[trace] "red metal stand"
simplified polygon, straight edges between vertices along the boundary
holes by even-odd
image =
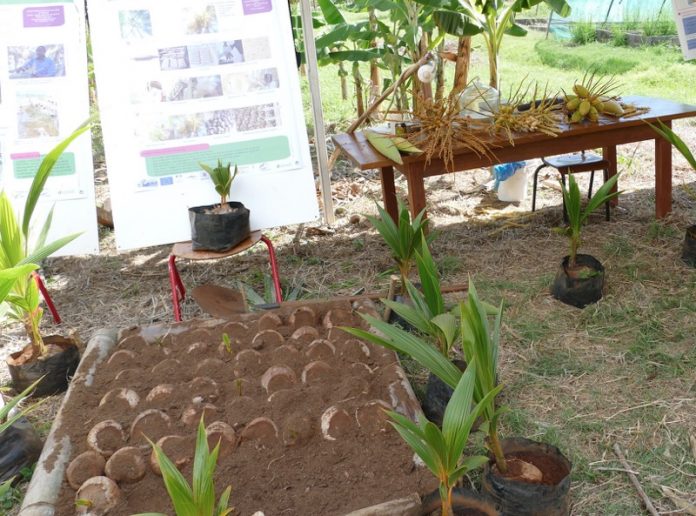
[[[33,271],[32,275],[51,314],[53,319],[56,324],[61,324],[61,319],[57,310],[39,274]]]
[[[169,257],[168,265],[171,290],[174,311],[175,321],[180,322],[181,320],[180,303],[185,297],[186,291],[181,280],[179,273],[176,267],[176,255],[172,254]]]
[[[269,258],[274,285],[277,303],[282,303],[282,291],[279,277],[279,273],[274,248],[271,241],[265,235],[261,235],[261,239],[266,245],[268,249],[269,254]]]
[[[282,303],[282,293],[279,275],[279,271],[275,251],[271,241],[264,235],[259,232],[253,232],[249,239],[239,245],[231,250],[223,253],[203,252],[197,252],[192,250],[190,242],[185,243],[175,244],[168,259],[168,263],[169,277],[175,322],[179,322],[182,320],[181,315],[181,303],[187,294],[176,265],[176,258],[180,257],[193,260],[206,260],[223,258],[237,254],[250,248],[259,241],[263,241],[267,247],[269,255],[269,261],[276,297],[278,303]]]

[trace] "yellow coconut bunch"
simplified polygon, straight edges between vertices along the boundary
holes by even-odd
[[[614,94],[619,85],[615,77],[597,76],[595,71],[590,74],[586,73],[581,82],[574,85],[573,90],[574,94],[566,94],[565,101],[565,107],[570,117],[571,123],[577,123],[587,120],[597,123],[600,113],[619,117],[624,114],[624,110]]]

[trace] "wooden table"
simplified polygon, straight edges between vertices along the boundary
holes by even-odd
[[[655,140],[655,174],[656,218],[662,218],[671,211],[672,197],[672,145],[660,137],[644,122],[654,122],[658,119],[671,128],[672,120],[696,116],[696,107],[666,100],[636,96],[626,96],[623,101],[641,107],[649,107],[650,111],[640,116],[624,119],[618,119],[602,116],[599,123],[563,124],[559,135],[554,137],[539,133],[528,133],[516,135],[513,146],[505,137],[484,135],[484,139],[491,145],[493,155],[479,156],[468,150],[455,151],[454,171],[458,171],[490,166],[501,163],[524,160],[602,147],[604,156],[610,161],[610,176],[616,174],[616,145],[648,140]],[[382,191],[385,208],[392,218],[397,219],[397,204],[394,179],[394,168],[406,177],[410,210],[414,216],[426,207],[424,178],[448,173],[442,160],[434,158],[426,165],[424,156],[404,156],[404,165],[396,164],[375,151],[360,131],[353,134],[342,134],[334,136],[334,142],[356,166],[363,170],[379,168],[381,172]]]

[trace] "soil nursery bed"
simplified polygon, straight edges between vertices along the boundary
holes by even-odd
[[[230,320],[196,321],[168,326],[123,330],[108,357],[97,365],[92,386],[85,385],[85,371],[93,364],[84,363],[64,404],[56,432],[58,441],[68,434],[71,445],[70,460],[89,450],[88,433],[100,423],[111,420],[121,425],[125,439],[105,431],[97,441],[104,448],[136,447],[147,465],[144,478],[133,482],[118,481],[124,499],[110,514],[115,516],[154,511],[174,514],[162,481],[150,464],[151,450],[142,434],[155,441],[169,435],[185,437],[170,451],[181,461],[184,477],[191,479],[194,438],[201,413],[205,411],[205,425],[222,420],[235,430],[231,441],[223,441],[215,479],[218,494],[231,484],[234,514],[250,515],[259,510],[270,515],[339,515],[415,493],[423,495],[436,487],[428,471],[414,466],[413,454],[387,422],[383,406],[413,417],[420,410],[394,353],[353,338],[336,327],[342,325],[367,327],[355,311],[374,310],[368,301],[354,305],[344,301],[289,306],[263,313],[241,314]],[[64,478],[56,508],[57,515],[75,514],[75,490]],[[49,455],[42,463],[50,471],[53,457]],[[224,344],[223,334],[229,335],[229,348]]]

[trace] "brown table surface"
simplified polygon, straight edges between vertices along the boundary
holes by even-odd
[[[482,138],[491,145],[491,155],[479,156],[467,149],[455,150],[454,171],[458,171],[490,166],[496,164],[542,157],[602,147],[604,155],[611,163],[610,175],[616,174],[616,145],[655,139],[656,217],[664,217],[671,209],[672,149],[670,144],[657,135],[645,122],[654,122],[658,119],[670,127],[672,120],[696,116],[696,106],[655,98],[636,96],[623,96],[623,102],[650,108],[648,112],[638,116],[624,119],[602,116],[598,123],[561,124],[561,133],[556,137],[538,133],[515,134],[514,145],[504,136],[483,134]],[[434,158],[426,165],[424,156],[403,156],[404,165],[397,164],[378,153],[367,141],[361,131],[351,134],[340,134],[333,137],[335,143],[356,166],[363,170],[380,168],[385,209],[395,218],[397,209],[394,182],[394,168],[405,175],[407,180],[410,210],[414,214],[425,208],[425,194],[423,178],[448,173],[442,160]]]

